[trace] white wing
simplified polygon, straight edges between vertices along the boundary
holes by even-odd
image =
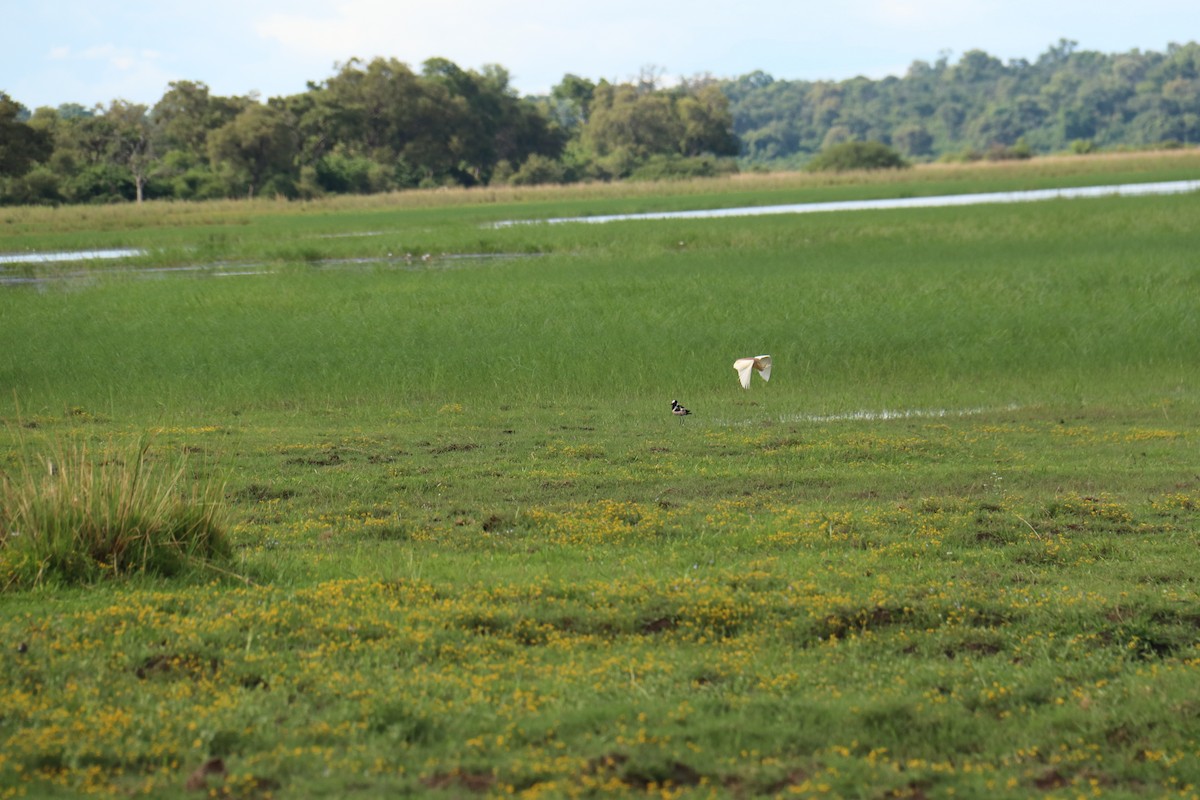
[[[751,374],[755,364],[755,358],[742,358],[735,361],[733,365],[734,369],[738,371],[741,384],[744,389],[748,389],[750,384]]]
[[[770,355],[760,355],[754,359],[755,363],[755,367],[759,372],[764,381],[769,381],[771,373],[772,363]]]

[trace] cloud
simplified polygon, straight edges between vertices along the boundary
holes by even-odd
[[[593,77],[623,80],[635,77],[644,64],[662,65],[674,74],[692,68],[693,62],[706,61],[712,46],[703,40],[721,35],[721,26],[703,11],[704,2],[683,3],[676,0],[655,4],[629,0],[611,0],[603,14],[582,15],[570,3],[550,5],[532,0],[512,0],[503,4],[478,0],[443,0],[438,3],[368,0],[345,0],[266,14],[253,21],[253,30],[263,39],[277,44],[290,58],[319,57],[322,63],[379,56],[393,57],[416,68],[429,57],[445,57],[468,69],[498,63],[510,71],[516,84],[530,91],[546,91],[567,72]]]
[[[418,71],[424,60],[439,55],[471,70],[497,63],[509,71],[513,87],[524,93],[544,93],[570,72],[594,80],[634,80],[643,66],[662,67],[666,80],[708,72],[730,78],[760,69],[781,79],[838,80],[857,75],[902,74],[909,63],[979,48],[1001,59],[1033,58],[1063,37],[1079,41],[1081,48],[1117,52],[1136,47],[1161,51],[1169,41],[1187,40],[1180,21],[1195,18],[1195,0],[1142,0],[1138,14],[1127,18],[1095,13],[1094,2],[1025,0],[765,0],[737,12],[724,0],[608,0],[601,5],[591,1],[493,0],[207,0],[200,4],[65,0],[60,3],[11,2],[4,19],[17,32],[0,51],[0,71],[11,94],[29,104],[131,97],[153,104],[173,80],[199,80],[224,97],[259,91],[264,97],[303,93],[308,82],[331,78],[337,64],[356,58],[393,57]]]
[[[159,51],[118,46],[111,43],[103,43],[76,50],[68,46],[53,46],[46,54],[46,58],[51,61],[84,62],[99,62],[102,68],[106,66],[124,72],[156,69],[163,56]]]
[[[41,74],[46,81],[54,85],[55,91],[48,103],[54,105],[66,102],[80,102],[85,105],[106,105],[113,100],[135,98],[140,102],[153,103],[175,77],[163,69],[163,52],[151,49],[120,46],[109,41],[81,47],[56,45],[43,52],[45,61]],[[34,106],[43,101],[39,99],[34,99]]]
[[[334,56],[343,57],[356,49],[356,45],[365,37],[360,37],[351,25],[345,20],[312,18],[288,13],[276,13],[260,19],[254,25],[255,31],[262,37],[273,40],[294,51],[301,51],[309,55],[320,54],[327,57]]]

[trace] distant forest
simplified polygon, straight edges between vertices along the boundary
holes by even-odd
[[[1062,40],[1033,61],[1017,60],[1004,63],[980,50],[968,51],[953,65],[945,56],[933,64],[916,60],[904,76],[872,80],[861,77],[839,82],[782,81],[760,72],[719,84],[729,100],[743,160],[753,163],[800,165],[825,148],[844,141],[879,141],[914,159],[1045,153],[1200,143],[1200,44],[1170,45],[1165,53],[1135,51],[1113,55],[1077,50],[1075,42]]]
[[[1035,60],[1002,61],[980,50],[967,51],[956,61],[914,62],[903,77],[817,81],[780,80],[759,71],[732,80],[703,76],[666,86],[659,71],[647,69],[635,80],[617,84],[567,74],[547,96],[522,97],[510,85],[508,71],[496,64],[468,71],[445,59],[429,59],[418,72],[396,59],[351,60],[301,94],[272,98],[216,96],[200,81],[175,81],[151,107],[118,100],[91,109],[72,103],[30,110],[0,91],[0,204],[47,204],[269,196],[299,198],[451,185],[528,184],[705,176],[747,169],[802,168],[829,148],[849,142],[878,142],[909,161],[1024,157],[1044,153],[1182,146],[1200,143],[1200,44],[1169,45],[1165,52],[1098,53],[1062,39]]]

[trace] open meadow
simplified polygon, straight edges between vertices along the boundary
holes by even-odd
[[[1165,153],[919,169],[883,176],[754,176],[679,184],[425,192],[357,199],[0,210],[0,254],[134,247],[131,259],[0,265],[0,557],[0,797],[575,797],[1200,797],[1200,194],[762,217],[494,227],[501,220],[1200,178],[1200,150]],[[179,502],[208,538],[172,561],[138,555],[155,509]],[[732,361],[769,352],[774,374],[741,389]],[[113,500],[88,506],[90,486],[112,484]],[[127,526],[119,536],[93,520],[110,515]],[[674,418],[672,398],[694,413]]]

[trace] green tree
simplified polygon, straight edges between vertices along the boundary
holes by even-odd
[[[686,156],[699,156],[707,154],[722,156],[734,156],[739,154],[741,147],[740,142],[732,130],[733,122],[729,109],[729,102],[718,86],[710,83],[680,97],[676,104],[676,112],[680,118],[683,126],[682,136],[679,144],[679,154]]]
[[[562,81],[552,88],[550,96],[551,100],[552,117],[565,131],[574,132],[587,122],[596,88],[596,84],[590,80],[569,73],[564,75]]]
[[[152,130],[146,106],[118,100],[111,103],[105,114],[111,123],[112,139],[109,152],[112,163],[127,170],[134,181],[136,202],[140,203],[144,200],[146,184],[158,160],[153,146]]]
[[[871,141],[864,142],[851,141],[835,145],[823,151],[809,163],[808,168],[812,171],[837,171],[891,169],[908,167],[908,163],[896,152],[882,143]]]
[[[54,140],[54,150],[47,165],[57,178],[57,185],[63,200],[74,203],[90,202],[97,203],[131,200],[136,197],[136,188],[128,169],[120,165],[116,155],[118,136],[116,123],[98,107],[87,114],[72,113],[66,118],[60,117],[54,108],[38,109],[30,122],[51,133]]]
[[[0,177],[18,177],[28,172],[35,163],[45,162],[53,152],[53,139],[47,132],[31,126],[19,119],[25,111],[23,106],[15,101],[6,93],[0,92]]]
[[[603,81],[597,87],[589,120],[583,131],[583,138],[597,155],[604,156],[618,150],[627,150],[636,157],[646,157],[653,153],[670,152],[680,138],[682,127],[671,112],[670,101],[665,95],[654,93],[639,93],[636,87],[628,84],[614,86]]]
[[[325,137],[324,148],[331,151],[335,145],[345,156],[365,158],[391,171],[396,186],[415,186],[420,181],[432,183],[449,174],[458,164],[454,122],[466,115],[465,105],[455,101],[444,87],[421,79],[405,64],[394,59],[377,58],[364,65],[358,58],[340,66],[338,73],[323,84],[309,89],[319,93],[313,109],[299,121],[301,139],[308,144],[316,136]]]
[[[899,126],[892,136],[893,144],[906,154],[915,157],[928,156],[932,151],[934,139],[925,126],[919,123],[909,122]]]
[[[208,138],[209,159],[224,176],[230,189],[243,191],[250,199],[269,185],[280,193],[289,195],[294,189],[292,173],[297,146],[295,134],[290,120],[284,111],[269,105],[256,104],[247,107],[232,120],[211,133]]]
[[[535,104],[520,99],[509,84],[509,72],[498,65],[486,65],[481,72],[462,69],[446,59],[429,59],[423,65],[423,78],[444,90],[463,113],[452,120],[455,154],[459,160],[453,173],[461,184],[488,183],[499,161],[519,164],[534,154],[555,158],[560,155],[565,138],[538,109]]]
[[[521,167],[510,179],[510,183],[514,185],[535,185],[557,183],[563,183],[566,177],[565,168],[561,162],[536,153],[530,155]]]
[[[603,81],[595,87],[587,120],[580,132],[580,142],[591,156],[594,171],[603,177],[624,177],[653,156],[735,155],[741,146],[732,132],[732,118],[727,101],[717,85],[684,86],[677,90],[649,90],[647,78],[639,87],[629,84],[613,85]]]
[[[177,81],[169,84],[169,89],[152,109],[151,114],[157,150],[165,153],[174,150],[185,152],[204,159],[207,151],[207,140],[210,133],[231,121],[245,108],[255,102],[252,98],[231,98],[212,96],[207,85],[201,82]]]
[[[213,96],[205,83],[192,81],[177,81],[169,84],[168,90],[152,108],[149,115],[152,132],[151,148],[160,160],[155,173],[170,184],[170,190],[176,197],[197,199],[224,196],[226,192],[213,170],[209,160],[208,140],[212,132],[229,123],[245,108],[255,102],[252,98]]]
[[[914,62],[905,76],[872,81],[861,77],[840,82],[779,81],[757,72],[722,84],[747,159],[801,163],[818,149],[845,141],[878,140],[914,157],[927,158],[963,152],[1017,153],[1017,141],[1024,141],[1031,153],[1066,150],[1072,140],[1087,139],[1102,147],[1151,144],[1172,139],[1194,141],[1194,119],[1200,119],[1190,84],[1200,73],[1200,44],[1170,45],[1165,53],[1135,51],[1113,55],[1077,49],[1075,41],[1060,40],[1032,63],[1018,59],[1006,63],[980,50],[969,51],[953,64],[946,52],[934,63]]]

